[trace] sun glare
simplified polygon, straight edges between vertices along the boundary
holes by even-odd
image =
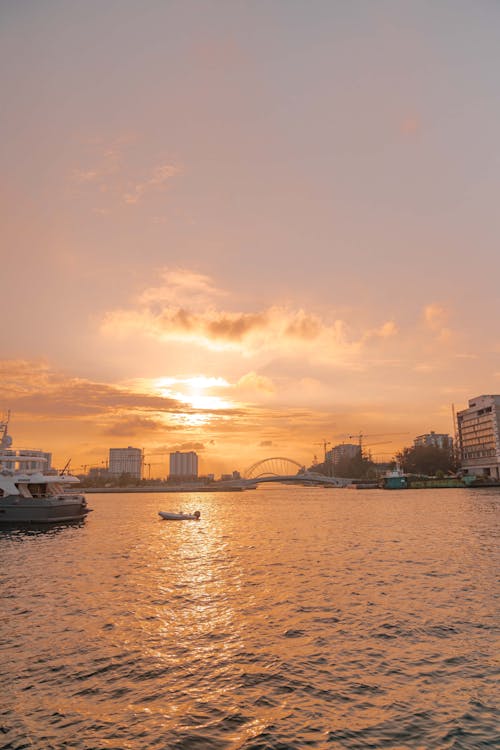
[[[212,393],[206,393],[207,389],[218,388],[228,388],[230,384],[226,380],[222,378],[199,376],[194,376],[187,378],[177,378],[167,377],[156,379],[153,383],[153,389],[160,392],[163,396],[176,399],[188,405],[193,409],[212,410],[217,410],[230,408],[233,404],[220,396]]]

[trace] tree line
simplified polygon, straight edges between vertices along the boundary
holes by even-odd
[[[428,476],[437,476],[456,473],[459,466],[455,457],[450,449],[433,446],[416,446],[412,447],[406,447],[396,455],[394,460],[389,463],[389,467],[394,469],[397,465],[404,473]],[[335,463],[328,461],[313,465],[308,469],[328,476],[332,476],[367,479],[376,478],[380,472],[379,468],[369,455],[364,455],[361,451],[356,456],[349,458],[343,458]]]

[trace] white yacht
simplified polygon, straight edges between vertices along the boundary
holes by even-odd
[[[8,432],[9,415],[0,422],[0,524],[39,524],[56,523],[83,519],[90,512],[83,494],[73,491],[71,486],[79,483],[79,479],[65,472],[61,473],[45,468],[48,456],[40,451],[16,450],[11,449],[12,439]]]

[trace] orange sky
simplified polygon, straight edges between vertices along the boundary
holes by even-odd
[[[498,209],[500,105],[498,95],[500,4],[467,2],[287,3],[106,2],[74,4],[45,1],[2,6],[0,53],[4,77],[2,133],[2,343],[0,412],[10,410],[14,446],[52,450],[57,465],[103,465],[110,447],[143,447],[153,475],[165,475],[168,451],[197,449],[203,471],[241,470],[260,458],[279,454],[309,465],[324,439],[335,443],[363,431],[376,457],[387,458],[423,431],[452,431],[451,404],[463,409],[474,395],[500,392]]]

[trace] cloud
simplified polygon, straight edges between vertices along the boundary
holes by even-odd
[[[182,168],[174,164],[164,163],[152,169],[150,176],[132,186],[130,190],[122,195],[126,204],[136,204],[148,193],[165,190],[169,181],[174,177],[182,174]]]
[[[134,154],[131,150],[135,137],[126,135],[117,138],[106,145],[100,138],[86,144],[87,153],[84,159],[87,163],[72,169],[70,182],[82,192],[90,191],[102,200],[106,198],[108,202],[114,202],[115,207],[120,204],[135,205],[148,196],[167,190],[171,180],[183,173],[183,168],[170,160],[161,162],[138,174],[136,168],[133,164]],[[92,209],[105,215],[110,205]]]
[[[88,159],[92,163],[82,167],[74,168],[71,174],[71,178],[73,183],[84,186],[90,184],[94,184],[102,191],[103,187],[107,191],[111,179],[123,169],[124,152],[124,148],[130,141],[130,137],[119,137],[107,144],[99,140],[85,144],[90,148],[90,153]]]
[[[436,303],[432,303],[425,306],[423,310],[423,320],[428,329],[438,338],[443,342],[451,337],[452,333],[447,324],[449,317],[449,312],[441,305]]]
[[[412,400],[424,381],[429,386],[446,378],[455,367],[457,350],[468,351],[449,327],[450,310],[436,301],[426,304],[404,326],[393,316],[376,320],[370,311],[351,310],[340,317],[334,309],[314,309],[288,304],[245,306],[209,276],[189,269],[166,269],[162,271],[159,282],[146,288],[127,305],[108,312],[101,322],[100,332],[106,338],[112,337],[116,346],[134,344],[134,351],[149,350],[151,338],[158,353],[164,351],[171,368],[172,382],[164,378],[163,394],[197,407],[221,406],[225,398],[247,416],[251,405],[285,410],[297,404],[311,408],[333,410],[341,403],[356,403],[362,394],[375,393],[378,401],[389,404],[397,389],[399,399]],[[199,394],[190,382],[193,366],[206,377],[226,374],[223,393],[215,384],[205,382]],[[217,427],[223,432],[231,429],[224,420],[222,408],[217,408]]]
[[[103,429],[117,435],[120,430],[152,430],[166,423],[157,417],[200,414],[206,416],[213,414],[233,414],[232,408],[193,408],[184,400],[157,392],[153,393],[132,385],[112,385],[69,376],[53,369],[44,361],[8,360],[0,362],[0,376],[2,380],[2,399],[13,412],[39,417],[99,418],[104,421]]]
[[[164,306],[183,305],[189,300],[190,309],[204,310],[213,300],[225,294],[222,290],[218,289],[209,277],[191,270],[180,268],[164,269],[159,274],[162,283],[158,286],[149,287],[140,294],[136,300],[138,307],[160,312]]]
[[[238,380],[235,387],[239,391],[253,393],[257,392],[267,394],[275,393],[276,389],[275,385],[272,379],[266,376],[261,375],[254,372],[247,373]]]
[[[128,436],[132,437],[136,435],[165,429],[165,424],[159,421],[142,417],[137,416],[122,419],[111,425],[102,431],[102,435],[119,436]]]
[[[161,310],[154,310],[152,305],[135,310],[118,310],[108,313],[104,318],[101,329],[104,334],[125,337],[139,333],[164,342],[173,341],[195,344],[209,349],[239,351],[249,356],[263,350],[292,353],[299,344],[304,348],[317,347],[325,353],[331,354],[335,348],[349,349],[358,345],[345,342],[343,326],[336,323],[329,325],[314,315],[281,307],[272,307],[256,312],[238,312],[218,310],[213,307],[199,312],[184,306],[180,307],[166,304]]]
[[[168,452],[182,451],[192,451],[201,452],[205,450],[205,444],[201,442],[191,441],[179,443],[170,446],[168,449]]]
[[[172,270],[166,269],[161,274],[162,284],[144,290],[129,307],[109,311],[102,321],[101,332],[105,335],[116,337],[145,336],[164,342],[179,342],[217,351],[239,352],[248,357],[262,353],[292,356],[309,355],[318,360],[333,360],[338,365],[350,362],[358,357],[360,350],[368,339],[386,339],[398,335],[397,325],[392,321],[383,322],[378,328],[353,336],[347,323],[332,316],[324,317],[303,309],[277,305],[249,311],[224,309],[219,306],[220,298],[229,294],[217,288],[210,277],[181,269]]]
[[[99,178],[101,173],[96,169],[85,170],[81,169],[75,169],[73,172],[73,179],[79,183],[83,183],[92,182]]]

